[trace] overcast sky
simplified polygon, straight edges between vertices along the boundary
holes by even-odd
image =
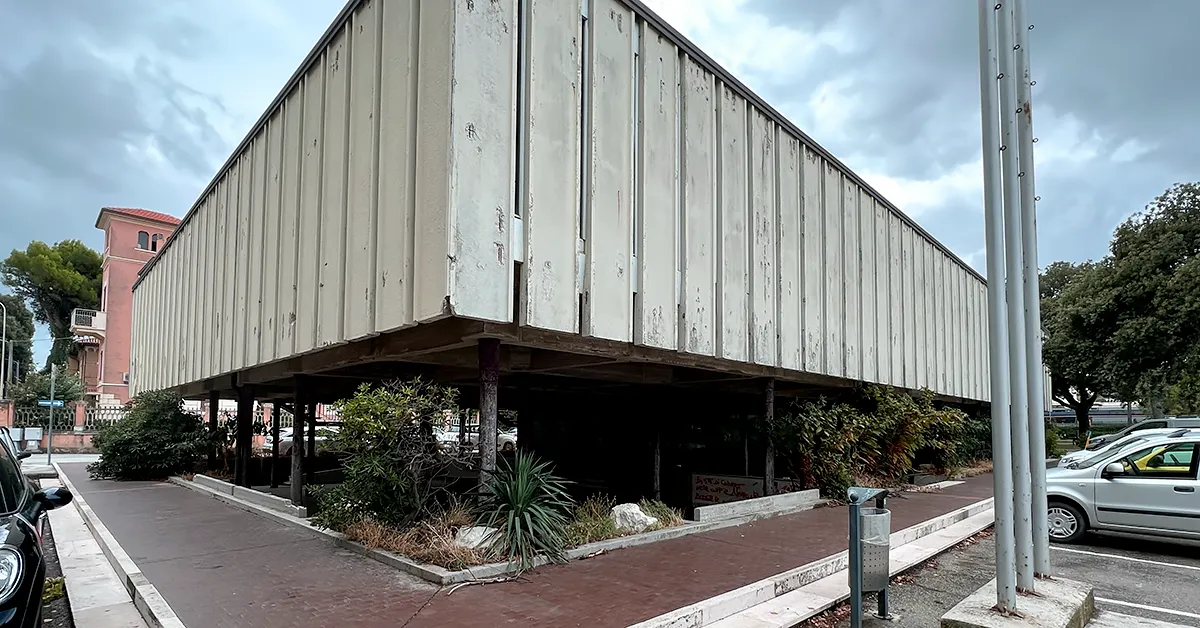
[[[34,240],[81,239],[99,250],[103,239],[93,222],[102,205],[138,206],[182,216],[340,9],[341,0],[0,0],[0,255]],[[980,271],[983,259],[975,1],[951,0],[645,0],[656,11]],[[1199,179],[1200,129],[1191,114],[1200,100],[1200,82],[1190,80],[1200,44],[1192,29],[1200,20],[1200,3],[1181,0],[1059,0],[1029,2],[1033,24],[1031,48],[1035,87],[1040,261],[1081,260],[1104,255],[1112,228],[1174,182]],[[41,362],[49,346],[40,341],[34,349]]]

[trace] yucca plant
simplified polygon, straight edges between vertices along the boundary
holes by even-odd
[[[482,524],[500,530],[494,548],[512,563],[519,563],[521,571],[532,568],[539,553],[554,562],[566,562],[564,550],[569,516],[574,503],[565,490],[566,481],[554,475],[550,463],[539,460],[530,453],[518,451],[511,463],[506,458],[497,470],[486,479]]]

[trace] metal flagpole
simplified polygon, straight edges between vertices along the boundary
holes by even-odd
[[[1013,518],[1013,484],[1011,450],[1006,316],[1004,297],[1004,237],[1002,219],[1000,152],[997,105],[998,101],[996,42],[996,18],[993,0],[978,0],[979,24],[979,64],[982,134],[982,154],[984,181],[984,205],[986,240],[990,391],[992,428],[995,549],[998,609],[1014,610],[1016,606]]]
[[[1034,586],[1032,558],[1031,485],[1029,459],[1028,394],[1026,376],[1028,365],[1026,358],[1022,275],[1020,193],[1018,171],[1017,113],[1015,63],[1015,39],[1013,35],[1013,0],[998,3],[998,45],[1000,76],[1000,115],[1001,123],[1004,220],[1005,230],[1007,318],[1008,326],[1010,405],[1012,443],[1015,553],[1018,590],[1032,590]]]
[[[1031,484],[1033,567],[1035,575],[1050,575],[1050,566],[1047,513],[1045,424],[1044,391],[1038,255],[1037,246],[1034,164],[1034,144],[1032,120],[1032,83],[1029,60],[1029,31],[1033,25],[1027,25],[1024,0],[1013,0],[1016,49],[1016,71],[1018,107],[1018,160],[1020,171],[1020,185],[1024,305],[1024,319],[1027,368],[1028,413]]]

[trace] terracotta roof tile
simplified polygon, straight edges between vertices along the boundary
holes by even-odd
[[[139,208],[111,207],[103,207],[101,211],[109,211],[116,214],[120,214],[139,218],[161,222],[173,225],[178,225],[182,220],[168,214],[153,211]]]

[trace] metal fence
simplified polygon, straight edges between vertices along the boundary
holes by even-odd
[[[96,431],[103,427],[116,423],[125,417],[126,411],[124,407],[89,407],[85,411],[84,431]]]
[[[49,425],[51,408],[33,407],[19,407],[15,409],[13,427],[22,427],[45,428]],[[68,405],[62,408],[53,408],[54,420],[54,430],[59,431],[73,431],[75,426],[75,413],[72,405]]]

